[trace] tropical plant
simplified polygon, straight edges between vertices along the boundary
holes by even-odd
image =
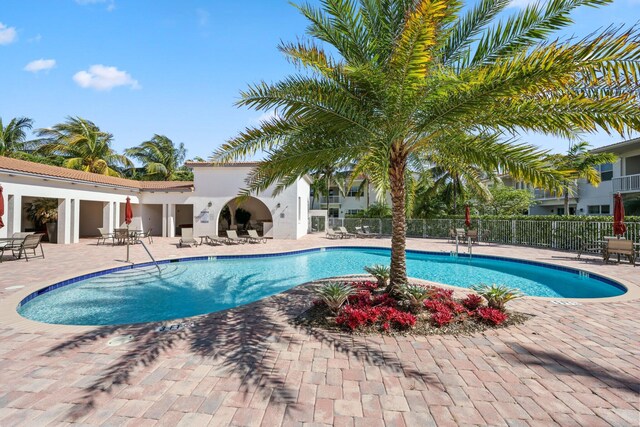
[[[111,147],[113,136],[109,133],[103,132],[92,122],[80,117],[68,117],[66,122],[57,124],[50,128],[39,129],[38,133],[42,138],[38,142],[37,154],[52,155],[58,155],[64,158],[63,165],[65,167],[104,175],[121,176],[120,171],[124,168],[132,166],[131,162],[126,156],[116,153]]]
[[[497,184],[489,187],[491,198],[478,206],[482,214],[488,213],[494,215],[521,215],[526,212],[530,206],[535,205],[535,198],[532,191],[524,189],[518,189],[501,184]]]
[[[486,299],[488,307],[500,310],[504,310],[506,303],[522,296],[523,295],[518,289],[510,288],[504,285],[498,285],[494,284],[490,285],[481,284],[471,286],[471,289],[477,292],[478,294]]]
[[[429,288],[415,284],[408,284],[400,287],[399,293],[401,297],[408,305],[411,311],[415,313],[420,312],[424,304],[424,301],[430,296],[432,291]]]
[[[617,161],[617,156],[612,153],[590,153],[589,150],[590,145],[586,142],[579,142],[570,146],[567,154],[552,156],[553,162],[560,171],[564,172],[565,178],[563,181],[564,209],[565,215],[569,215],[569,196],[575,192],[577,179],[584,179],[590,184],[596,187],[601,183],[601,176],[596,166],[606,163],[611,163]]]
[[[390,267],[385,265],[375,264],[376,265],[368,266],[364,267],[365,272],[375,277],[378,284],[378,288],[384,288],[388,286],[390,277]]]
[[[25,117],[18,117],[11,120],[8,125],[4,126],[1,117],[0,120],[0,155],[11,157],[16,153],[22,152],[24,150],[27,143],[27,131],[31,129],[33,124],[33,120]]]
[[[231,224],[231,212],[228,205],[225,205],[221,211],[220,214],[220,219],[221,219],[227,222],[227,228],[230,228]]]
[[[57,199],[45,198],[38,198],[29,203],[25,208],[27,218],[37,227],[41,226],[47,223],[56,222],[58,218],[58,204]]]
[[[391,218],[391,210],[390,206],[384,203],[380,203],[376,202],[369,205],[369,207],[365,209],[361,212],[353,216],[363,218]]]
[[[281,44],[279,49],[303,71],[274,83],[260,82],[243,91],[237,105],[265,111],[277,110],[274,117],[244,131],[219,148],[212,157],[216,162],[236,161],[259,152],[267,153],[249,176],[246,192],[261,191],[274,185],[276,193],[309,172],[331,164],[356,163],[356,173],[364,173],[376,189],[389,189],[392,201],[391,282],[397,285],[406,284],[406,212],[407,180],[429,159],[455,158],[460,164],[472,165],[484,171],[500,171],[539,187],[561,190],[561,175],[536,148],[508,138],[525,130],[572,139],[582,132],[604,131],[625,134],[640,129],[640,102],[635,92],[640,82],[637,59],[640,55],[640,35],[636,29],[610,28],[581,40],[547,40],[554,33],[572,23],[570,15],[578,6],[602,6],[612,0],[555,0],[533,3],[499,22],[495,22],[511,1],[507,0],[481,0],[466,8],[456,0],[325,0],[319,9],[309,4],[296,6],[309,21],[307,33],[313,39]]]
[[[324,285],[315,292],[333,313],[337,314],[340,308],[347,300],[350,295],[354,294],[355,290],[349,283],[343,283],[333,282]]]
[[[252,214],[248,211],[242,208],[237,208],[235,212],[235,217],[236,223],[243,225],[243,229],[247,230],[246,229],[248,224],[251,218]]]
[[[143,180],[162,181],[178,180],[181,171],[180,167],[186,156],[186,151],[183,142],[176,146],[171,139],[163,135],[155,134],[151,139],[142,143],[138,146],[125,150],[125,154],[130,157],[137,160],[143,164],[144,169]]]

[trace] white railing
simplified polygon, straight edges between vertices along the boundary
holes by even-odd
[[[613,189],[614,193],[619,192],[640,191],[640,174],[633,175],[629,175],[613,178]]]
[[[577,251],[586,243],[602,240],[606,236],[613,236],[613,222],[545,220],[486,220],[472,219],[472,227],[478,230],[480,241],[487,242],[550,248]],[[436,238],[448,238],[451,229],[464,228],[464,219],[408,219],[407,224],[407,237]],[[391,235],[391,219],[329,218],[328,226],[332,227],[345,226],[349,232],[355,232],[355,226],[368,225],[372,232],[387,235]],[[627,231],[624,237],[640,243],[640,222],[626,223]]]
[[[329,196],[328,198],[326,197],[320,197],[320,203],[322,204],[326,204],[327,202],[327,198],[329,203],[340,203],[340,197],[338,196]]]

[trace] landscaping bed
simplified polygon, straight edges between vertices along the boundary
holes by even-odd
[[[410,334],[423,335],[446,334],[472,334],[490,329],[501,328],[523,323],[533,316],[505,309],[505,303],[521,295],[517,291],[501,286],[483,286],[477,288],[479,293],[469,293],[465,298],[454,298],[454,290],[417,284],[409,284],[396,289],[390,289],[380,282],[359,280],[357,281],[335,281],[323,284],[317,291],[318,298],[313,301],[313,305],[298,316],[294,321],[297,325],[301,325],[357,334]]]

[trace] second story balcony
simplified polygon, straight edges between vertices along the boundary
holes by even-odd
[[[547,190],[539,189],[534,189],[533,192],[535,200],[539,201],[550,200],[555,200],[564,199],[564,193],[561,194]],[[578,192],[576,186],[571,186],[569,193],[570,199],[574,199],[578,197]]]
[[[628,192],[640,192],[640,174],[635,174],[633,175],[627,175],[615,178],[613,178],[613,192],[615,193],[619,192],[623,193]]]
[[[324,204],[325,204],[328,202],[330,204],[339,204],[340,202],[340,196],[332,196],[326,197],[324,196],[319,198],[319,203]]]

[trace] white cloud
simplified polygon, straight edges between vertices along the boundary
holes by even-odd
[[[7,45],[13,43],[17,38],[17,32],[15,27],[8,27],[0,22],[0,45]]]
[[[141,89],[140,85],[131,75],[124,71],[119,70],[115,67],[106,66],[98,64],[90,67],[88,71],[79,71],[73,76],[73,80],[82,88],[91,88],[97,90],[110,90],[115,87],[122,86],[130,86],[131,89]]]
[[[42,38],[41,34],[37,34],[37,35],[31,38],[27,39],[27,42],[30,43],[36,43],[40,42]]]
[[[115,4],[115,0],[75,0],[76,4],[83,5],[102,4],[106,2],[107,6],[106,10],[110,12],[114,10],[116,8]]]
[[[265,112],[255,119],[254,120],[254,124],[259,124],[266,121],[269,121],[274,118],[278,117],[278,114],[276,110],[270,110],[266,112]]]
[[[52,69],[56,65],[56,61],[53,59],[39,59],[29,62],[24,68],[25,71],[36,73],[40,71]]]
[[[523,9],[530,5],[537,3],[539,3],[544,4],[548,2],[545,0],[511,0],[511,1],[508,7],[518,8],[522,8]]]

